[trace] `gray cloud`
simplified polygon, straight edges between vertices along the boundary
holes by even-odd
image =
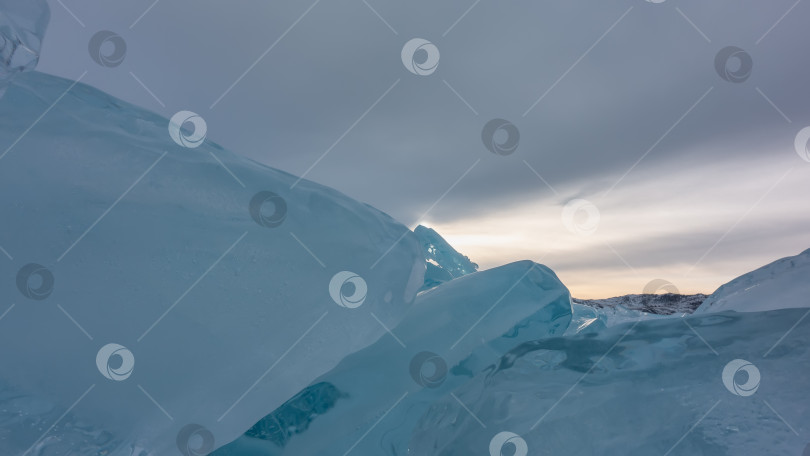
[[[655,236],[635,241],[625,241],[611,245],[632,267],[640,269],[653,268],[664,269],[676,264],[679,271],[687,270],[698,262],[709,250],[712,245],[725,234],[727,230],[708,230],[700,229],[694,232],[688,232],[680,236]],[[733,261],[760,266],[763,257],[796,255],[801,252],[796,246],[807,242],[807,236],[796,232],[796,226],[774,226],[766,221],[754,221],[730,233],[723,244],[717,247],[720,260],[725,261],[732,257]],[[576,270],[591,268],[598,269],[621,268],[625,266],[617,255],[608,248],[591,250],[587,256],[576,256],[558,257],[550,261],[549,265],[555,269]],[[758,242],[763,232],[767,232],[775,237],[780,242],[763,244]],[[804,229],[810,229],[810,224],[804,223]],[[716,263],[715,258],[710,258],[709,262]]]
[[[494,207],[520,206],[536,200],[558,205],[575,196],[598,200],[644,155],[615,191],[632,181],[666,179],[673,171],[717,166],[755,166],[765,153],[781,160],[791,154],[794,134],[810,122],[810,92],[806,88],[809,5],[800,4],[773,28],[795,1],[781,0],[741,4],[735,0],[649,2],[638,0],[611,2],[479,2],[451,2],[367,0],[396,31],[397,35],[360,0],[321,1],[301,18],[311,4],[293,1],[240,3],[182,0],[159,3],[130,27],[153,2],[114,4],[87,2],[68,5],[84,28],[57,1],[52,3],[52,19],[40,66],[42,71],[73,78],[88,70],[84,81],[169,117],[184,108],[197,112],[208,121],[209,137],[233,151],[300,176],[320,159],[306,176],[371,204],[412,225],[479,158],[479,162],[427,216],[444,223],[486,215]],[[400,62],[401,45],[415,36],[436,43],[442,55],[437,71],[428,77],[410,74]],[[104,69],[93,62],[86,50],[91,35],[104,28],[117,32],[127,41],[128,54],[122,66]],[[485,123],[495,117],[508,119],[520,129],[521,142],[516,153],[499,157],[487,151],[479,138]],[[752,76],[742,84],[727,83],[714,71],[715,54],[726,45],[738,45],[753,56]],[[794,224],[774,230],[765,223],[754,223],[762,237],[786,236],[804,228]],[[558,191],[557,196],[524,165],[524,159]],[[681,241],[699,251],[709,239],[693,238]],[[398,80],[397,84],[354,126],[355,122]],[[154,100],[134,78],[140,79],[161,101]],[[638,256],[662,254],[639,246]]]

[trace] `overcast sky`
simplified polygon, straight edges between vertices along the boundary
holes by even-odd
[[[650,280],[661,278],[671,282],[682,292],[711,292],[724,282],[759,266],[810,247],[810,163],[798,155],[793,140],[810,122],[810,53],[810,4],[789,0],[667,0],[477,1],[305,0],[220,2],[212,0],[54,1],[38,70],[87,83],[168,117],[181,110],[192,110],[207,120],[208,138],[242,155],[332,187],[383,210],[412,228],[427,223],[484,268],[524,258],[550,265],[577,297],[600,297],[641,292]],[[489,151],[482,140],[483,126],[496,117],[507,120],[520,132],[515,152],[502,156]],[[127,44],[122,63],[106,67],[92,60],[87,43],[99,30],[113,31]],[[439,52],[437,68],[415,75],[403,64],[402,47],[414,37],[431,42]],[[718,69],[715,60],[719,52],[731,45],[741,49]],[[417,64],[423,63],[427,47],[415,54]],[[501,128],[495,142],[506,140],[507,132]]]

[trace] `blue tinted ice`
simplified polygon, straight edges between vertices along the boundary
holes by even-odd
[[[240,157],[207,140],[196,148],[184,148],[170,137],[168,120],[81,84],[35,72],[18,75],[0,101],[0,144],[10,145],[0,167],[0,180],[7,190],[0,200],[4,246],[14,260],[4,259],[0,296],[4,312],[15,303],[0,323],[0,377],[4,390],[13,392],[0,405],[14,436],[0,439],[0,455],[18,455],[37,442],[34,455],[93,454],[130,455],[134,446],[151,455],[178,454],[178,439],[210,434],[216,446],[234,439],[352,353],[387,334],[375,317],[394,328],[404,315],[423,283],[424,259],[417,239],[403,226],[381,212],[332,190]],[[37,440],[62,413],[70,412],[42,442]],[[62,95],[62,99],[26,134],[19,137]]]
[[[45,0],[0,0],[0,97],[4,91],[9,81],[19,72],[33,70],[38,63],[41,46],[50,15],[49,8]]]
[[[473,272],[478,271],[478,265],[462,254],[457,251],[441,236],[435,230],[419,225],[413,230],[420,242],[425,256],[427,269],[423,289],[428,289],[437,285]]]
[[[342,394],[327,411],[313,419],[305,432],[290,437],[282,454],[343,454],[347,449],[358,455],[406,454],[412,428],[433,401],[462,385],[512,347],[524,341],[561,334],[569,324],[571,313],[569,293],[552,271],[544,266],[524,261],[464,276],[419,295],[406,318],[396,326],[385,324],[392,330],[371,346],[347,357],[333,370],[318,380],[333,386]],[[278,439],[267,439],[264,443],[247,435],[216,455],[259,455],[247,450],[264,447],[263,451],[278,451]],[[286,411],[278,410],[264,421],[273,421],[297,412],[287,406]],[[386,419],[369,430],[388,408]]]
[[[423,456],[485,454],[498,433],[507,431],[520,437],[513,442],[526,442],[530,454],[571,455],[737,455],[742,454],[801,455],[810,418],[806,389],[810,374],[810,332],[798,329],[777,343],[808,310],[791,309],[756,313],[724,313],[685,318],[672,317],[619,325],[599,332],[559,338],[547,338],[516,346],[493,367],[435,403],[421,418],[410,444],[410,454]],[[512,442],[496,448],[508,454],[516,448]]]

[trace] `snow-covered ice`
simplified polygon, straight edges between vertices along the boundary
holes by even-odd
[[[729,310],[744,312],[752,312],[787,308],[810,307],[810,248],[797,255],[780,259],[741,276],[720,287],[701,304],[695,313],[718,312]]]
[[[766,455],[799,455],[803,450],[810,420],[806,386],[810,380],[810,338],[807,331],[794,331],[791,338],[777,342],[807,310],[791,309],[756,313],[723,313],[682,318],[673,317],[625,324],[578,336],[549,338],[525,343],[509,351],[494,368],[482,371],[474,379],[434,403],[422,417],[411,439],[409,454],[455,456],[483,453],[498,432],[512,432],[527,445],[529,454],[566,455]],[[725,366],[741,358],[751,370],[746,374]],[[756,378],[748,393],[735,392],[734,386],[746,386],[749,378]]]

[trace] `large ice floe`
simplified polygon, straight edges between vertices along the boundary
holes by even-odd
[[[0,341],[0,455],[170,455],[189,440],[192,450],[210,449],[235,439],[264,416],[352,354],[387,334],[383,326],[397,327],[422,285],[425,266],[420,244],[412,232],[383,213],[327,188],[241,158],[209,142],[187,149],[171,139],[168,120],[75,82],[34,72],[17,75],[0,102],[0,143],[6,151],[0,163],[2,245],[12,259],[2,258]]]
[[[318,379],[317,390],[325,383],[334,387],[340,394],[328,412],[309,423],[305,434],[264,437],[250,434],[222,454],[263,454],[238,452],[235,448],[260,446],[253,439],[262,438],[275,445],[286,445],[284,454],[340,454],[349,450],[362,454],[407,454],[410,430],[432,402],[463,384],[513,346],[525,341],[562,334],[568,326],[571,318],[570,295],[554,273],[546,267],[527,261],[523,261],[467,275],[420,294],[407,317],[373,345],[347,357],[328,374]],[[290,422],[286,415],[297,408],[293,406],[276,412],[257,427],[273,426],[279,419]],[[390,407],[386,419],[372,428],[379,417]]]
[[[170,121],[82,84],[32,71],[49,13],[44,1],[0,0],[0,166],[0,454],[4,456],[45,456],[474,455],[799,455],[810,439],[808,303],[808,253],[778,261],[722,286],[692,315],[696,296],[670,309],[671,296],[573,302],[566,287],[548,267],[525,260],[482,271],[429,227],[410,230],[385,214],[336,191],[242,158],[206,139],[203,117],[183,110]]]

